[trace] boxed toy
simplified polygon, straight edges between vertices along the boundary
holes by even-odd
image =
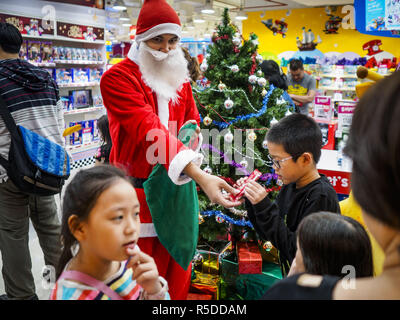
[[[60,99],[62,103],[63,107],[64,112],[65,111],[69,111],[70,109],[70,101],[69,96],[61,96]]]
[[[41,50],[40,45],[40,41],[28,41],[27,51],[28,53],[28,60],[31,62],[41,62],[41,56],[40,54]]]
[[[42,42],[41,45],[41,61],[44,62],[50,63],[54,61],[52,51],[52,42]]]
[[[59,84],[71,84],[72,82],[72,78],[71,69],[66,69],[60,68],[62,69],[55,69],[55,79],[58,85]]]
[[[323,77],[320,81],[321,85],[325,87],[328,87],[333,85],[333,79],[329,77]]]
[[[102,61],[103,60],[101,50],[97,49],[96,48],[97,57],[97,61]]]
[[[89,82],[89,69],[85,68],[73,68],[72,71],[73,82],[76,83],[85,83]]]
[[[65,49],[63,50],[64,52],[64,59],[69,61],[72,60],[73,60],[72,57],[72,48],[67,47],[62,49]]]
[[[93,99],[93,106],[98,107],[102,107],[103,105],[103,101],[101,95],[96,96],[98,95],[94,96]]]
[[[82,138],[81,133],[82,135],[82,130],[78,130],[80,131],[75,131],[74,133],[70,135],[70,145],[78,145],[82,144]],[[72,127],[80,123],[78,122],[70,122],[69,125],[69,127]]]
[[[98,141],[100,139],[99,132],[97,124],[97,119],[93,119],[95,120],[90,120],[90,124],[92,131],[92,137],[93,141]]]
[[[80,122],[82,126],[81,135],[82,141],[81,139],[82,144],[87,144],[93,141],[92,133],[92,129],[90,125],[90,121],[82,121]]]
[[[325,74],[328,74],[333,73],[333,66],[331,65],[322,65],[321,68],[321,72]]]
[[[70,100],[71,104],[72,104],[74,109],[85,108],[92,106],[92,95],[91,90],[73,90],[69,92]]]
[[[57,46],[53,46],[52,49],[52,53],[53,59],[54,61],[58,61],[60,60],[60,56],[58,47]]]
[[[81,59],[82,61],[86,61],[90,60],[88,58],[88,53],[87,49],[83,48],[81,50],[80,48],[81,55]]]
[[[28,60],[27,55],[27,42],[28,41],[24,40],[21,45],[19,53],[19,59],[26,60]]]
[[[90,69],[90,73],[89,78],[91,82],[94,82],[99,83],[102,75],[103,74],[103,70],[102,69],[92,68],[94,69]]]
[[[321,129],[322,135],[322,149],[334,150],[335,146],[335,134],[337,127],[337,121],[333,120],[329,122],[320,120],[316,120]]]
[[[346,65],[345,64],[344,69],[345,74],[351,75],[355,75],[357,70],[357,67],[359,66],[353,65]]]

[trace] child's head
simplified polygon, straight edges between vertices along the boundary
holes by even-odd
[[[97,126],[99,131],[101,135],[101,139],[107,144],[112,145],[112,142],[109,129],[109,123],[107,115],[103,115],[98,119],[97,124]]]
[[[386,77],[378,82],[362,96],[355,109],[348,139],[344,152],[351,158],[353,163],[351,183],[354,196],[356,200],[361,206],[364,220],[368,228],[384,251],[389,243],[393,244],[396,236],[400,244],[400,198],[399,194],[400,186],[400,127],[399,123],[400,115],[400,72],[395,72],[393,75]]]
[[[349,217],[334,213],[326,212],[318,212],[307,216],[301,222],[297,231],[297,246],[296,261],[297,265],[301,264],[304,271],[308,273],[320,275],[332,275],[342,277],[349,273],[347,268],[342,274],[343,266],[350,266],[354,267],[356,278],[365,277],[373,275],[373,266],[371,242],[368,235],[362,225],[355,220]]]
[[[305,115],[296,113],[285,117],[270,128],[266,136],[267,144],[270,157],[273,161],[273,165],[276,172],[281,178],[284,184],[288,184],[296,181],[310,171],[315,169],[321,155],[322,139],[322,134],[319,126],[313,119]]]
[[[107,261],[122,261],[128,259],[127,248],[133,248],[137,243],[140,231],[139,204],[135,190],[126,174],[118,168],[108,165],[103,165],[79,171],[68,185],[65,192],[62,209],[62,226],[61,235],[63,246],[63,250],[57,270],[58,277],[67,263],[73,256],[71,250],[74,245],[79,244],[79,254],[88,254]]]

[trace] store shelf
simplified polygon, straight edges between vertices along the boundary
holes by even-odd
[[[53,62],[38,62],[26,61],[28,62],[35,66],[40,67],[54,67],[57,65]]]
[[[72,60],[55,60],[55,65],[66,65],[64,64],[73,65],[102,65],[106,63],[103,61],[90,61]]]
[[[78,109],[66,111],[64,111],[64,115],[72,115],[86,113],[96,112],[104,110],[104,106],[100,106],[98,107],[93,107]]]
[[[72,88],[89,87],[93,87],[98,86],[101,84],[98,82],[88,82],[86,83],[74,83],[62,84],[58,84],[59,88]]]
[[[41,36],[31,35],[22,34],[22,37],[25,38],[30,39],[45,40],[60,41],[71,42],[75,42],[89,44],[93,44],[104,45],[106,41],[102,40],[89,41],[87,40],[75,39],[66,37],[58,36],[45,35]]]
[[[92,149],[97,148],[100,146],[100,142],[98,141],[93,141],[93,142],[81,145],[71,145],[66,147],[66,150],[71,152],[72,154],[77,153],[83,152]]]
[[[344,87],[340,88],[336,87],[329,87],[321,86],[317,88],[321,90],[339,91],[355,91],[355,87]]]
[[[342,75],[338,74],[322,74],[318,75],[322,78],[324,77],[331,78],[352,78],[356,79],[358,78],[357,75],[353,74],[340,74]]]

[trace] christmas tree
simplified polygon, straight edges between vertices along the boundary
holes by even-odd
[[[200,67],[203,72],[205,78],[200,86],[192,88],[201,119],[201,126],[203,137],[202,151],[205,156],[202,169],[207,172],[219,176],[232,185],[240,178],[250,175],[254,169],[258,169],[262,174],[258,182],[265,186],[269,192],[268,197],[275,198],[278,191],[277,178],[273,171],[271,162],[267,160],[268,151],[264,139],[269,126],[290,112],[288,104],[281,98],[283,90],[276,88],[268,83],[259,67],[262,57],[257,53],[258,41],[256,34],[251,34],[248,40],[244,39],[235,25],[231,23],[227,8],[225,9],[222,20],[212,37],[213,44],[208,47],[206,56]],[[199,215],[200,242],[212,241],[229,233],[234,243],[243,239],[256,240],[256,235],[247,215],[244,205],[230,210],[211,203],[205,194],[199,189],[200,217]]]

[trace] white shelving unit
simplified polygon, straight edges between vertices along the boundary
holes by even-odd
[[[54,27],[49,34],[36,35],[22,34],[23,39],[27,41],[32,41],[51,42],[53,47],[63,47],[83,49],[96,49],[96,51],[101,52],[101,61],[61,60],[57,60],[50,62],[30,62],[36,66],[48,69],[95,68],[106,70],[106,55],[105,40],[97,40],[92,41],[88,40],[76,39],[58,35],[58,28],[64,25],[81,26],[86,26],[101,29],[97,36],[105,31],[106,15],[105,10],[102,10],[69,4],[53,2],[47,4],[42,1],[36,0],[12,0],[14,1],[0,2],[0,13],[10,16],[23,17],[37,20],[40,22],[46,19],[49,7],[54,8],[56,21]],[[72,169],[90,165],[94,155],[99,146],[99,140],[81,145],[67,145],[67,149],[73,160]],[[64,120],[67,125],[71,122],[86,121],[96,119],[107,112],[104,107],[96,105],[86,108],[64,111]],[[69,96],[69,91],[74,90],[91,90],[93,99],[95,96],[101,97],[99,82],[87,82],[83,83],[58,83],[60,97],[64,97]]]

